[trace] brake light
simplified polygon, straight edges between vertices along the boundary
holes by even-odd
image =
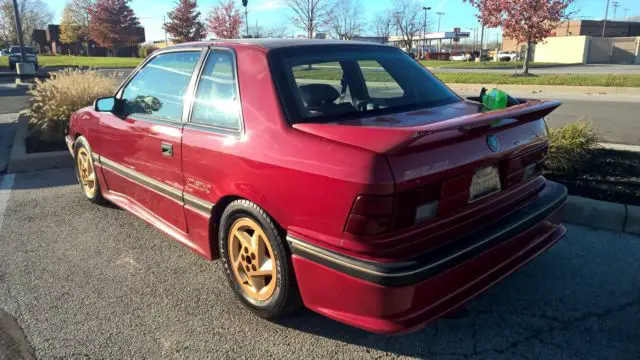
[[[393,196],[360,195],[356,199],[344,230],[348,233],[355,235],[378,235],[389,231],[391,227],[393,208]]]
[[[440,185],[424,187],[398,193],[395,197],[389,196],[359,195],[355,202],[346,224],[345,231],[353,235],[380,235],[398,229],[409,227],[419,222],[427,220],[436,216],[438,211],[440,191]]]

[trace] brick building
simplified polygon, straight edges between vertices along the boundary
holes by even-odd
[[[32,36],[35,48],[41,53],[48,53],[54,55],[85,55],[87,50],[82,43],[67,44],[60,42],[60,26],[55,24],[50,24],[43,30],[34,30]],[[133,45],[118,46],[115,50],[115,56],[120,56],[124,57],[137,56],[137,44],[145,42],[145,32],[143,27],[138,27],[135,31]],[[89,55],[94,56],[107,56],[112,50],[100,46],[92,40],[88,40],[89,51]]]

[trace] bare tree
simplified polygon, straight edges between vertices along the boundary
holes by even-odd
[[[43,29],[50,23],[53,18],[53,14],[46,3],[41,0],[18,0],[18,6],[21,18],[22,28],[25,44],[31,44],[33,30],[39,29]],[[0,0],[0,41],[12,46],[17,43],[17,35],[16,31],[12,0]]]
[[[393,22],[402,36],[405,47],[409,49],[413,47],[414,37],[421,31],[422,27],[421,17],[422,9],[419,2],[416,0],[394,0],[392,4],[392,12]]]
[[[314,34],[318,31],[319,27],[327,26],[330,22],[330,14],[332,7],[332,0],[283,0],[282,3],[288,7],[293,13],[290,18],[290,20],[294,26],[306,32],[309,39],[313,38]]]
[[[288,30],[286,26],[282,25],[273,25],[275,26],[267,27],[263,32],[266,38],[284,38],[287,36]]]
[[[377,14],[374,19],[373,26],[377,37],[381,39],[381,42],[386,43],[390,37],[394,21],[389,11],[385,10]]]
[[[361,0],[337,0],[331,11],[330,20],[330,30],[333,36],[339,39],[348,40],[359,34],[364,29],[364,10],[360,1]]]

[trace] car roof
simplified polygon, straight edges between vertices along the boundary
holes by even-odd
[[[244,45],[261,47],[265,49],[270,50],[281,48],[308,46],[341,45],[360,46],[368,46],[391,47],[388,45],[371,42],[359,41],[312,39],[270,39],[267,38],[263,39],[219,39],[187,43],[170,46],[164,49],[177,48],[185,46],[198,46],[233,45],[240,46]]]

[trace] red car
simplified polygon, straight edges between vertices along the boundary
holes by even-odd
[[[546,250],[566,233],[557,216],[565,201],[567,189],[540,176],[549,143],[543,118],[558,106],[559,102],[533,100],[498,111],[485,111],[478,102],[462,99],[401,50],[371,43],[292,40],[241,40],[182,44],[155,52],[127,78],[113,97],[97,99],[93,107],[81,109],[71,117],[67,142],[76,162],[78,179],[87,198],[96,203],[109,201],[133,213],[209,260],[221,258],[231,287],[244,305],[263,318],[274,319],[303,305],[338,321],[378,333],[406,332],[418,328],[461,305]]]

